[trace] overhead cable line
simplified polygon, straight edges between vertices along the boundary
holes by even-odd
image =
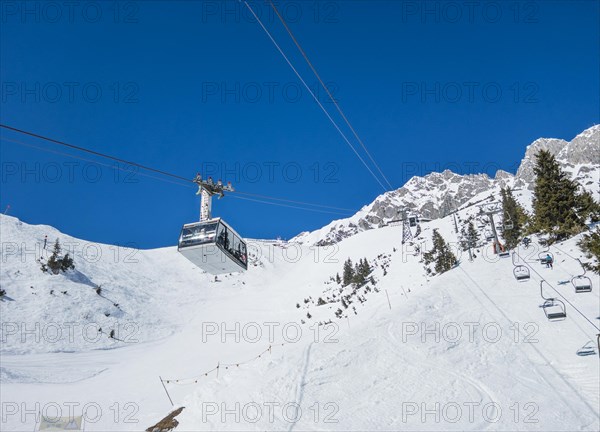
[[[195,186],[192,180],[169,172],[122,159],[111,155],[68,143],[38,134],[2,124],[0,124],[0,127],[19,133],[69,148],[77,150],[122,163],[137,167],[141,169],[160,174],[186,182],[186,185],[173,180],[158,177],[141,172],[139,174],[153,179],[183,186]],[[294,208],[309,211],[346,215],[345,213],[328,212],[310,207],[314,207],[348,212],[352,212],[352,209],[338,207],[293,200],[250,193],[236,190],[233,193],[246,196],[287,203],[295,204],[295,206],[279,204],[257,199],[252,201],[274,205],[278,205],[282,207]],[[95,160],[72,154],[45,148],[6,137],[0,136],[1,140],[51,153],[57,154],[90,162],[131,173],[131,171],[118,165],[112,166]],[[237,198],[244,199],[243,197],[237,195]]]
[[[295,209],[311,211],[315,212],[333,214],[345,216],[349,216],[349,213],[343,213],[332,211],[323,210],[311,208],[301,207],[292,205],[266,201],[248,198],[241,196],[232,195],[231,197],[248,201],[267,204],[272,205]]]
[[[337,110],[348,126],[357,140],[361,145],[371,161],[387,184],[391,190],[393,187],[377,163],[374,159],[350,122],[335,99],[308,57],[306,53],[296,38],[285,20],[276,7],[273,1],[269,0],[271,6],[291,38],[318,80],[335,106]]]
[[[132,171],[118,164],[112,165],[88,158],[68,153],[41,147],[10,138],[0,137],[0,140],[9,142],[49,153],[56,154],[72,158],[89,162],[110,168],[126,172],[132,175]],[[188,187],[195,186],[192,184],[185,184],[172,180],[154,176],[143,172],[137,172],[134,174],[139,174],[143,176],[157,180]]]
[[[386,192],[388,190],[378,177],[375,174],[360,155],[352,144],[319,100],[303,78],[293,65],[261,20],[246,0],[243,0],[246,6],[264,31],[282,56],[301,82],[336,129],[341,136],[373,177]]]
[[[60,145],[81,151],[117,161],[123,163],[131,165],[143,169],[170,177],[180,179],[178,180],[191,181],[184,177],[170,173],[140,164],[103,153],[57,140],[44,136],[27,131],[2,124],[0,124],[0,127],[16,132],[54,143]]]

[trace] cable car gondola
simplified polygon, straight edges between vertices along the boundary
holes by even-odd
[[[204,271],[214,275],[243,271],[247,270],[247,246],[243,239],[222,218],[211,218],[211,200],[213,195],[224,196],[224,191],[233,191],[231,185],[224,186],[221,181],[214,183],[210,177],[204,182],[199,174],[193,181],[199,185],[198,194],[201,194],[201,221],[184,225],[181,231],[178,244],[178,250],[182,255]]]
[[[546,316],[549,321],[557,321],[566,319],[567,316],[565,303],[560,300],[555,298],[546,298],[543,294],[543,285],[544,281],[540,281],[540,293],[541,297],[545,300],[542,307]]]
[[[587,269],[583,265],[579,259],[578,260],[584,271],[583,274],[576,276],[571,279],[571,282],[574,288],[576,293],[583,293],[592,291],[592,281],[589,277],[585,276]]]
[[[220,218],[216,218],[207,221],[188,224],[183,226],[179,240],[178,251],[189,260],[202,269],[213,275],[243,271],[247,270],[247,253],[246,244],[234,230]]]

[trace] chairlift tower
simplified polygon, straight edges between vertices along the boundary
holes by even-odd
[[[233,192],[234,190],[229,181],[225,186],[220,179],[215,183],[210,176],[207,180],[203,180],[201,175],[198,173],[194,179],[193,182],[197,184],[199,187],[197,195],[201,195],[200,214],[200,223],[211,219],[212,209],[212,197],[217,194],[219,199],[224,197],[224,192]]]
[[[410,228],[410,224],[409,219],[407,215],[407,209],[405,208],[401,208],[400,212],[402,216],[401,221],[402,219],[403,233],[402,244],[404,244],[413,240],[413,236],[412,232]]]
[[[504,248],[500,242],[496,228],[493,216],[495,214],[502,212],[502,205],[498,202],[493,202],[491,203],[485,203],[479,205],[480,213],[487,215],[491,225],[492,232],[494,239],[494,253],[498,254]]]

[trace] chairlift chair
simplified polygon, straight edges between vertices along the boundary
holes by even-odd
[[[505,251],[501,251],[498,255],[502,258],[507,258],[511,256],[511,254],[509,250],[503,250]]]
[[[554,262],[554,256],[549,250],[549,246],[546,246],[546,249],[538,254],[538,258],[541,264],[544,265],[548,264],[550,262]],[[547,260],[549,255],[551,261]]]
[[[504,230],[511,230],[515,227],[514,226],[513,222],[509,214],[507,214],[508,218],[508,220],[504,220],[503,223]]]
[[[552,297],[548,298],[544,296],[543,291],[543,285],[544,281],[540,281],[540,294],[544,302],[542,306],[547,319],[550,321],[558,321],[566,319],[567,316],[565,303],[558,299]]]
[[[513,270],[513,274],[515,277],[517,281],[522,282],[528,281],[530,278],[530,272],[529,270],[526,266],[522,265],[516,265]]]
[[[519,257],[516,251],[513,251],[512,256],[512,263],[514,266],[518,266]]]
[[[592,279],[586,276],[587,269],[583,265],[579,259],[578,260],[584,271],[583,274],[575,276],[570,280],[574,288],[576,293],[583,293],[592,291]]]
[[[580,348],[577,350],[576,354],[579,356],[585,356],[592,355],[596,354],[596,347],[593,341],[594,340],[590,340]]]

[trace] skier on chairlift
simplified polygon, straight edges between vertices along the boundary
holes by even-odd
[[[553,269],[553,259],[551,255],[549,254],[547,254],[545,260],[546,264],[546,268],[550,268]]]

